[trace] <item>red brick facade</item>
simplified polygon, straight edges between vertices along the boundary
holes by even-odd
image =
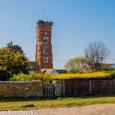
[[[52,54],[52,50],[51,37],[52,33],[50,32],[52,32],[52,28],[53,22],[45,22],[41,20],[38,20],[36,28],[36,61],[38,62],[41,69],[52,69],[53,67]]]

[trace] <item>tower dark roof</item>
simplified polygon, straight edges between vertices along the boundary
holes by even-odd
[[[42,20],[38,20],[38,22],[36,23],[40,24],[44,24],[44,21]]]

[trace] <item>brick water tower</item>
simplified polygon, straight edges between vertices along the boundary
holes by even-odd
[[[52,28],[53,22],[48,21],[44,22],[43,20],[38,20],[36,27],[36,61],[38,62],[41,69],[53,69],[53,63],[52,59],[53,61],[52,54],[52,46],[51,42],[52,32]]]

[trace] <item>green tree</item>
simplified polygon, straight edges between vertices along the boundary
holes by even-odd
[[[12,51],[11,49],[6,47],[7,48],[1,48],[0,51],[0,79],[3,80],[8,80],[11,76],[12,78],[13,74],[19,74],[21,72],[25,74],[27,74],[30,69],[28,66],[28,60],[25,55],[24,53],[16,52]]]
[[[69,59],[69,61],[65,63],[64,67],[69,71],[73,73],[76,73],[80,71],[84,65],[90,61],[88,58],[80,57],[75,57],[77,58]]]
[[[18,45],[13,45],[12,41],[8,43],[7,46],[7,47],[11,49],[12,52],[13,50],[16,54],[16,52],[24,53],[25,52],[21,49],[23,48]]]

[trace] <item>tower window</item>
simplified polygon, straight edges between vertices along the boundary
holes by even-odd
[[[44,37],[43,39],[43,43],[46,44],[48,44],[48,37]]]
[[[48,57],[43,57],[43,63],[48,63]]]
[[[44,43],[47,44],[48,42],[47,38],[46,40],[45,38]]]
[[[48,53],[48,48],[43,48],[43,53]]]

